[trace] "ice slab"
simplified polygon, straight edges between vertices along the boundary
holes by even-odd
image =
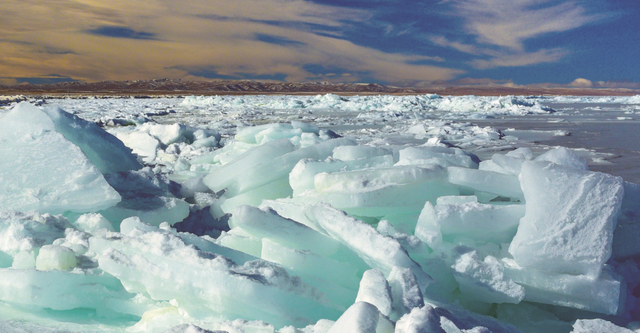
[[[380,314],[376,306],[366,302],[356,302],[344,312],[331,328],[326,333],[340,333],[344,332],[363,333],[390,333],[394,332],[394,328],[392,322],[387,319]]]
[[[261,209],[250,206],[240,206],[234,210],[229,222],[230,228],[239,227],[258,239],[267,238],[290,248],[301,250],[308,250],[324,256],[330,256],[336,253],[342,247],[339,242],[295,221],[281,217],[274,211],[268,208]]]
[[[293,191],[293,195],[297,196],[308,190],[313,190],[315,177],[318,174],[324,172],[329,173],[367,169],[382,168],[388,168],[393,166],[395,161],[392,155],[384,155],[368,158],[363,158],[351,161],[333,160],[317,161],[310,159],[303,159],[299,161],[291,171],[289,175],[289,181]]]
[[[410,269],[406,268],[394,267],[389,275],[388,280],[387,278],[390,287],[393,301],[393,312],[390,318],[396,320],[403,316],[404,314],[409,313],[415,308],[419,308],[424,306],[423,295],[414,273]]]
[[[439,164],[445,167],[452,166],[459,166],[474,169],[478,168],[479,159],[474,155],[465,152],[459,148],[437,147],[409,147],[400,150],[398,163],[402,165],[434,163]]]
[[[387,155],[391,155],[392,151],[384,148],[367,146],[359,145],[353,145],[349,146],[343,146],[334,148],[333,153],[333,158],[339,160],[350,161],[369,158]]]
[[[424,290],[432,281],[431,277],[423,271],[421,267],[414,261],[409,256],[402,246],[395,239],[381,235],[371,226],[325,204],[318,204],[307,209],[307,213],[312,218],[333,238],[343,243],[359,255],[370,267],[378,269],[386,276],[390,274],[394,266],[402,267],[411,269],[416,276],[421,289]]]
[[[560,148],[553,149],[535,158],[535,161],[545,161],[564,166],[570,168],[580,170],[589,170],[586,160],[579,156],[574,152],[564,147],[558,147]]]
[[[92,309],[105,309],[106,313],[115,311],[104,308],[103,304],[109,299],[128,299],[132,297],[126,293],[117,279],[107,274],[101,273],[86,274],[75,272],[69,272],[60,270],[44,271],[29,269],[24,270],[8,268],[0,270],[0,300],[12,304],[17,304],[25,306],[56,310],[69,310],[81,308]]]
[[[42,109],[51,119],[54,123],[56,131],[61,134],[68,140],[79,147],[90,161],[94,165],[104,174],[123,171],[136,170],[142,167],[128,148],[121,141],[92,122],[87,121],[69,113],[56,106]]]
[[[132,131],[130,132],[120,132],[116,133],[116,137],[124,143],[127,147],[131,148],[133,153],[137,155],[146,163],[153,163],[157,156],[157,152],[160,145],[159,141],[148,133],[137,131]]]
[[[513,175],[504,174],[492,171],[479,170],[457,167],[448,167],[448,182],[478,191],[487,192],[506,197],[516,199],[522,201],[524,197],[518,177]]]
[[[120,196],[105,180],[99,169],[93,165],[80,148],[56,131],[55,123],[48,114],[33,105],[22,102],[0,118],[0,155],[0,209],[8,209],[24,211],[33,210],[57,214],[69,211],[78,212],[89,212],[111,207],[120,201]]]
[[[225,164],[203,179],[203,183],[215,192],[227,189],[232,196],[241,192],[240,186],[237,185],[238,180],[242,178],[244,174],[257,167],[262,167],[265,172],[271,164],[267,162],[292,151],[296,149],[294,145],[289,139],[281,138],[252,148],[236,158],[231,162]]]
[[[628,182],[624,182],[624,197],[622,202],[620,214],[614,234],[612,247],[614,259],[622,260],[640,255],[640,242],[636,241],[640,238],[640,185]]]
[[[388,317],[391,313],[393,309],[393,301],[391,293],[391,289],[384,275],[379,271],[375,269],[368,270],[363,274],[357,296],[355,302],[366,302],[375,306],[379,310],[381,314]]]
[[[551,272],[571,274],[584,274],[594,277],[599,276],[601,268],[611,255],[611,247],[616,220],[619,214],[624,192],[622,179],[606,174],[574,169],[547,162],[528,162],[523,163],[520,177],[526,201],[526,214],[521,220],[516,234],[509,248],[510,252],[519,266]]]
[[[502,259],[504,266],[504,272],[506,276],[525,288],[525,296],[524,300],[533,302],[558,305],[600,313],[614,315],[622,311],[626,298],[626,287],[620,276],[607,269],[602,270],[601,274],[595,278],[584,275],[573,275],[548,272],[519,267],[516,262],[510,259]]]
[[[439,240],[443,237],[450,242],[457,237],[467,237],[479,241],[486,241],[498,244],[509,243],[515,234],[520,220],[525,214],[525,205],[495,205],[478,203],[476,196],[468,196],[458,197],[447,196],[438,198],[436,207],[426,204],[421,213],[416,228],[416,235],[422,239],[433,248],[437,247]],[[469,202],[446,202],[444,198],[458,198]]]
[[[486,256],[484,260],[480,259],[476,251],[470,251],[459,256],[452,267],[453,274],[456,280],[460,285],[460,290],[465,297],[488,303],[511,303],[518,304],[525,298],[525,289],[512,280],[505,276],[503,266],[499,260],[491,256]]]
[[[343,138],[329,140],[290,152],[276,158],[272,158],[269,162],[265,162],[248,169],[234,179],[230,179],[226,181],[227,182],[225,196],[234,196],[270,183],[285,180],[288,182],[290,173],[297,163],[302,159],[307,159],[322,160],[328,157],[335,147],[339,147],[345,145],[354,145],[355,141]],[[214,172],[216,177],[224,178],[227,175],[220,168]],[[289,188],[286,194],[280,197],[285,197],[291,195],[292,191],[289,186],[283,186]],[[208,180],[210,186],[212,176],[208,176],[203,180],[206,185]],[[276,199],[273,197],[266,197],[269,199]]]
[[[387,215],[409,214],[413,213],[417,216],[426,201],[435,201],[438,196],[445,195],[455,195],[459,193],[457,189],[445,181],[446,171],[437,165],[429,166],[400,166],[396,167],[316,174],[314,181],[314,191],[307,191],[293,198],[301,203],[310,204],[325,202],[356,216],[383,218]]]
[[[618,326],[608,321],[601,319],[579,319],[574,323],[572,333],[590,333],[597,332],[620,333],[631,333],[635,331],[622,327]]]

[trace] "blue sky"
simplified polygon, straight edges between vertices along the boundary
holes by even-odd
[[[8,84],[54,82],[69,80],[89,81],[163,78],[202,79],[255,79],[293,81],[370,82],[394,85],[427,85],[434,82],[523,85],[636,86],[640,79],[640,6],[636,1],[476,0],[445,0],[423,1],[393,0],[180,0],[113,1],[83,0],[4,0],[0,12],[0,83]]]

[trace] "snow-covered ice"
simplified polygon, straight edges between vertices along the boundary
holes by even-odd
[[[627,112],[640,103],[638,97],[610,97],[340,96],[331,94],[314,96],[227,96],[142,99],[48,99],[35,105],[25,97],[10,97],[0,108],[0,332],[276,332],[285,333],[370,332],[625,332],[640,328],[640,185],[590,169],[591,151],[546,146],[516,136],[519,132],[474,124],[491,119],[569,116],[564,110],[584,112]],[[616,115],[610,120],[630,123],[634,118]]]

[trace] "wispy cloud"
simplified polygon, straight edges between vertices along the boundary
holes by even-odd
[[[556,48],[552,49],[542,49],[535,52],[525,52],[507,53],[495,56],[488,60],[480,59],[472,60],[471,65],[477,69],[487,69],[499,67],[515,67],[533,65],[543,63],[551,63],[556,62],[565,57],[568,53],[568,51],[560,48]]]
[[[451,5],[452,11],[451,15],[457,16],[463,20],[463,31],[476,38],[474,43],[455,41],[439,35],[429,36],[430,41],[437,45],[454,49],[478,57],[470,62],[471,66],[477,69],[487,69],[499,67],[508,67],[527,66],[536,64],[557,62],[570,54],[569,50],[561,48],[539,49],[534,51],[525,49],[525,41],[537,37],[552,33],[560,33],[598,22],[611,15],[607,13],[591,14],[576,1],[561,2],[556,0],[450,0],[443,3]]]
[[[539,0],[456,0],[452,1],[455,14],[465,19],[465,30],[469,33],[478,36],[478,43],[501,46],[513,50],[524,51],[523,41],[535,37],[554,32],[562,32],[574,29],[590,23],[598,22],[606,16],[602,14],[590,14],[575,1]]]

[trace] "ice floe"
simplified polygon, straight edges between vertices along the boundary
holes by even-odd
[[[636,290],[640,284],[640,187],[611,175],[590,171],[586,161],[568,149],[558,147],[538,156],[527,147],[494,154],[483,160],[463,148],[474,140],[506,142],[500,131],[420,116],[402,124],[406,142],[394,137],[390,128],[380,136],[345,137],[295,116],[285,122],[251,123],[254,110],[313,110],[332,110],[352,119],[368,114],[452,112],[513,115],[551,111],[534,98],[516,97],[372,96],[368,97],[319,96],[243,96],[191,97],[170,102],[152,101],[142,109],[127,105],[127,114],[151,117],[143,121],[111,122],[99,110],[128,104],[121,100],[86,103],[90,112],[71,114],[59,108],[21,103],[0,114],[0,330],[19,331],[190,332],[553,332],[629,331],[638,327],[640,304]],[[239,111],[224,121],[221,113],[198,125],[192,112],[215,109]],[[151,113],[171,109],[167,116],[190,113],[186,122],[155,122]]]

